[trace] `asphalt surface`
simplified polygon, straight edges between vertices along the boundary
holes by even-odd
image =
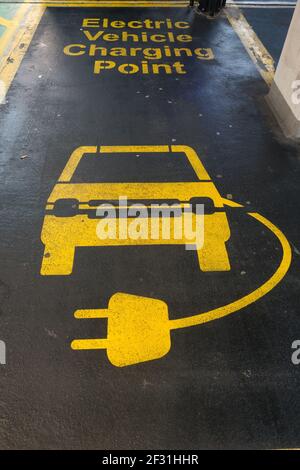
[[[291,343],[300,337],[299,304],[299,226],[297,219],[300,209],[299,186],[299,147],[284,139],[263,99],[269,90],[225,17],[213,22],[182,9],[115,9],[51,8],[46,11],[11,87],[0,115],[0,196],[1,226],[0,337],[7,344],[7,364],[0,367],[0,448],[147,449],[252,448],[299,447],[299,401],[300,371],[291,361]],[[76,249],[73,274],[45,276],[40,274],[44,250],[41,234],[47,200],[72,152],[81,145],[187,145],[194,149],[223,197],[242,203],[248,209],[226,209],[231,232],[227,247],[232,270],[224,272],[204,272],[200,270],[195,252],[176,246],[89,247]],[[70,346],[72,339],[106,337],[106,320],[78,320],[73,317],[75,309],[106,309],[110,298],[116,291],[159,299],[168,304],[170,319],[181,318],[224,305],[256,289],[275,272],[281,260],[281,248],[274,234],[248,215],[247,210],[262,214],[283,231],[292,246],[293,260],[287,275],[269,294],[249,306],[221,319],[171,333],[172,346],[170,352],[160,359],[121,368],[115,367],[109,362],[105,351],[73,351]],[[215,59],[199,60],[195,56],[182,58],[187,74],[170,73],[125,75],[115,69],[93,74],[94,56],[66,56],[62,50],[68,43],[89,44],[80,29],[84,17],[104,17],[128,21],[144,18],[190,21],[193,42],[185,45],[192,48],[212,48]],[[76,182],[109,181],[157,181],[161,182],[189,180],[190,174],[186,162],[170,163],[166,170],[155,158],[152,165],[140,163],[137,175],[136,165],[104,166],[101,170],[86,168]],[[141,57],[130,57],[128,62],[140,65]],[[106,47],[124,47],[118,40]],[[175,59],[171,57],[159,61],[172,64]],[[121,64],[124,58],[107,58]]]

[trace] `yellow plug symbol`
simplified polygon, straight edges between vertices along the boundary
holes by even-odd
[[[106,349],[109,361],[115,366],[122,367],[161,358],[167,354],[171,347],[170,324],[167,304],[160,300],[122,293],[116,293],[109,299],[108,309],[79,310],[75,311],[74,315],[77,319],[100,318],[108,318],[107,339],[79,339],[72,341],[71,346],[74,350]]]

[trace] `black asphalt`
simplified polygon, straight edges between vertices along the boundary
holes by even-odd
[[[299,302],[299,226],[297,219],[300,209],[299,184],[299,148],[283,138],[263,99],[269,90],[225,17],[211,22],[186,9],[115,9],[51,8],[46,11],[2,107],[0,117],[0,193],[1,323],[0,338],[7,344],[7,365],[0,367],[0,448],[142,449],[253,448],[299,447],[300,423],[300,369],[291,362],[291,343],[300,337]],[[222,196],[231,198],[264,215],[282,230],[294,248],[292,266],[283,281],[263,299],[228,317],[188,329],[172,332],[172,348],[168,355],[159,360],[122,368],[112,367],[103,351],[73,351],[69,344],[74,338],[105,337],[105,320],[75,320],[72,313],[78,308],[106,308],[110,297],[117,291],[161,299],[168,303],[171,319],[197,313],[229,302],[256,288],[273,273],[280,261],[282,251],[274,236],[240,210],[228,210],[231,233],[228,249],[232,268],[230,272],[206,273],[199,271],[196,254],[181,247],[135,247],[79,248],[76,252],[74,272],[69,276],[40,276],[43,248],[40,236],[47,199],[72,151],[82,145],[171,145],[175,143],[194,147]],[[65,44],[85,42],[80,30],[83,17],[104,17],[127,20],[143,18],[189,20],[192,24],[193,47],[211,47],[216,55],[214,61],[200,61],[194,57],[185,59],[187,75],[123,75],[115,70],[93,75],[93,57],[66,57],[62,51]],[[158,164],[153,170],[153,177],[161,178],[161,168]],[[127,174],[124,169],[114,171],[120,179]]]

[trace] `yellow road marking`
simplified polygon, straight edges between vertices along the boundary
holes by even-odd
[[[9,20],[3,17],[0,17],[0,25],[4,26],[5,27],[10,27],[13,23],[13,21],[11,20]]]
[[[190,163],[200,181],[210,181],[210,177],[201,162],[194,150],[191,147],[182,145],[173,145],[170,147],[165,145],[163,146],[101,146],[99,150],[100,154],[103,153],[147,153],[164,152],[162,153],[174,152],[185,153]],[[70,182],[70,181],[75,171],[84,155],[97,152],[97,146],[80,146],[71,155],[58,180],[59,183]]]
[[[151,209],[156,208],[158,209],[162,207],[157,203],[158,204],[151,203],[150,205],[141,203],[140,207],[138,203],[135,203],[135,208],[138,209],[142,209],[146,208]],[[86,203],[79,203],[78,208],[84,210],[95,210],[99,207],[100,203],[98,205],[92,206],[90,204]],[[181,208],[189,208],[190,204],[187,202],[182,202],[184,203],[176,204],[172,204],[172,208],[174,209]],[[46,204],[46,210],[52,210],[54,209],[54,205],[55,204],[51,203],[50,204]],[[131,209],[132,206],[128,205],[122,205],[122,209]],[[107,200],[102,204],[108,204]],[[120,206],[116,206],[117,209]]]
[[[270,86],[274,78],[275,72],[275,65],[274,60],[268,51],[258,37],[250,25],[241,11],[237,8],[232,9],[231,7],[225,9],[225,13],[232,27],[240,39],[252,60],[266,83]]]
[[[145,152],[149,153],[154,152],[152,153],[159,152],[165,153],[169,152],[169,146],[165,145],[163,146],[101,146],[100,151],[100,153],[126,153]]]
[[[6,23],[7,28],[0,40],[0,82],[3,90],[1,94],[1,101],[5,102],[5,96],[14,77],[26,52],[36,29],[44,12],[47,7],[159,7],[169,7],[187,8],[187,1],[143,1],[139,2],[131,1],[112,1],[86,2],[82,1],[64,2],[56,2],[42,1],[37,4],[29,4],[30,0],[25,0],[12,20],[0,19],[0,24]],[[253,61],[267,84],[270,85],[273,79],[275,70],[274,61],[264,46],[254,32],[243,15],[238,9],[236,5],[232,2],[230,8],[225,10],[228,20],[240,38]],[[13,44],[10,43],[14,37]],[[22,42],[23,47],[19,48]]]
[[[168,307],[166,303],[160,300],[121,293],[117,293],[113,295],[109,301],[108,309],[104,310],[99,310],[99,315],[104,316],[108,318],[107,339],[81,339],[72,341],[71,348],[75,350],[88,349],[107,349],[107,355],[111,363],[118,367],[122,367],[163,357],[168,353],[171,347],[171,342],[168,313]],[[77,318],[78,311],[74,313]],[[79,318],[92,318],[90,317],[81,317]]]
[[[200,268],[204,271],[218,271],[231,270],[225,243],[230,238],[230,231],[225,211],[205,215],[205,229],[209,234],[209,239],[203,244],[202,231],[198,234],[182,232],[184,217],[181,213],[180,218],[168,216],[162,219],[157,216],[144,221],[143,228],[143,236],[131,236],[131,227],[135,230],[134,222],[129,218],[113,219],[110,228],[106,227],[107,222],[89,218],[86,214],[69,217],[58,217],[46,214],[44,220],[41,237],[45,247],[41,270],[41,275],[70,275],[73,269],[75,249],[81,246],[108,246],[166,244],[192,244],[196,246]],[[127,208],[127,202],[123,197],[136,200],[165,200],[173,199],[175,195],[178,200],[187,201],[196,196],[211,199],[216,208],[223,208],[223,200],[210,178],[194,149],[185,145],[154,145],[130,146],[100,146],[97,158],[101,159],[103,154],[124,154],[139,152],[148,155],[152,153],[173,153],[175,159],[177,153],[184,153],[200,181],[194,182],[168,182],[90,183],[71,183],[71,179],[82,158],[86,155],[98,153],[98,146],[81,146],[73,151],[47,201],[47,208],[60,199],[75,199],[79,201],[80,206],[92,200],[117,200],[122,196]],[[198,226],[202,220],[202,216],[191,214],[192,227]],[[115,235],[107,237],[107,229],[112,230]],[[167,237],[166,230],[166,222],[169,228]],[[106,232],[104,237],[98,234]],[[148,235],[155,232],[155,236]]]
[[[108,310],[106,309],[86,309],[84,310],[79,310],[75,311],[74,316],[77,319],[81,319],[100,318],[106,318],[108,315]]]
[[[58,180],[60,182],[69,182],[73,176],[74,172],[83,156],[86,154],[92,153],[96,153],[97,151],[97,146],[81,146],[76,149],[71,155],[69,159]]]
[[[4,93],[1,97],[2,102],[5,102],[5,96],[24,57],[28,48],[34,33],[44,12],[46,7],[42,5],[29,5],[26,1],[20,8],[12,21],[12,26],[6,30],[0,41],[0,83],[2,83],[4,88]]]
[[[83,202],[93,200],[119,200],[119,196],[125,196],[129,199],[139,199],[143,200],[152,199],[163,199],[167,200],[172,199],[176,196],[176,198],[182,201],[188,200],[196,195],[198,196],[210,198],[213,200],[216,207],[223,207],[222,199],[212,182],[206,181],[194,182],[178,182],[174,183],[166,182],[149,182],[119,183],[62,183],[55,185],[51,194],[48,199],[48,203],[54,203],[59,199],[76,199]]]
[[[0,40],[0,54],[4,54],[5,48],[8,42],[13,35],[16,31],[21,20],[29,7],[28,5],[24,3],[19,9],[14,17],[11,21],[9,25],[6,25],[7,29],[1,37]],[[7,27],[9,26],[14,26],[12,27]]]
[[[173,320],[169,319],[167,304],[161,300],[122,293],[117,293],[112,296],[106,309],[95,309],[77,310],[74,314],[76,319],[108,318],[107,338],[77,339],[72,341],[71,346],[72,350],[83,350],[106,349],[109,362],[118,367],[122,367],[158,359],[166,355],[171,347],[171,330],[199,325],[228,315],[254,302],[272,290],[282,279],[288,270],[291,260],[291,249],[287,240],[281,231],[266,218],[256,213],[247,213],[269,229],[278,239],[282,247],[282,259],[279,266],[271,277],[256,290],[236,301],[205,313]],[[233,206],[232,200],[228,205]],[[235,205],[240,208],[240,203]]]
[[[89,350],[94,349],[107,349],[108,345],[109,344],[108,339],[83,339],[79,340],[74,340],[72,343],[72,349],[76,350],[77,349],[83,350],[85,349]]]
[[[188,6],[187,2],[180,2],[172,1],[168,2],[164,1],[128,1],[116,1],[108,2],[110,1],[88,2],[81,1],[79,2],[52,2],[47,1],[43,4],[49,7],[109,7],[107,8],[116,7],[151,7],[166,7],[173,8],[171,7],[187,8]]]

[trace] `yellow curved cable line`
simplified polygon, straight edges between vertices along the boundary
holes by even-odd
[[[290,244],[283,233],[273,224],[263,216],[257,213],[249,213],[247,214],[260,222],[272,232],[276,236],[280,243],[282,248],[282,258],[279,266],[272,276],[263,284],[255,290],[239,299],[223,306],[210,310],[206,312],[186,317],[170,320],[170,328],[171,330],[189,327],[202,324],[211,321],[224,317],[251,304],[261,298],[273,289],[283,278],[287,272],[291,263],[292,256]],[[224,204],[233,207],[243,207],[239,204],[225,199]]]

